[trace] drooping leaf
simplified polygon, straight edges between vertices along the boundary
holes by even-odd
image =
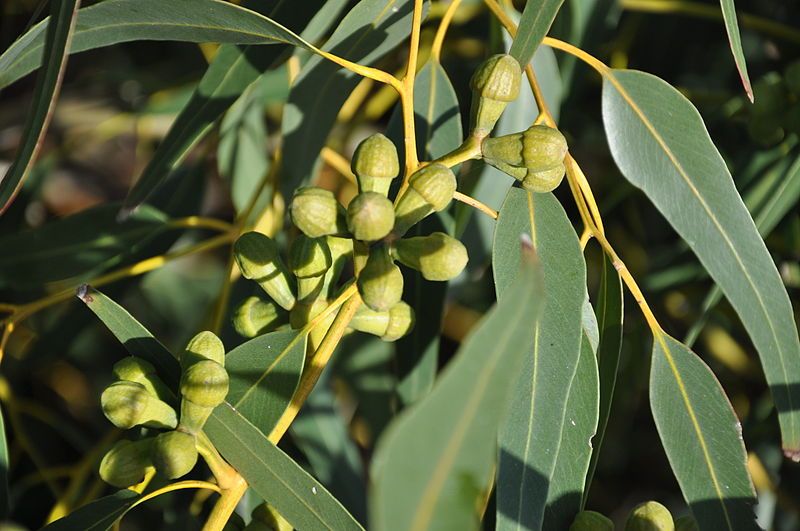
[[[524,346],[532,343],[541,297],[541,273],[530,249],[524,249],[522,269],[516,278],[515,290],[501,299],[467,338],[428,395],[397,418],[379,442],[373,464],[370,510],[370,528],[378,530],[478,529],[478,501],[488,487],[493,467],[497,432],[500,422],[514,395],[514,383],[523,357],[527,354]]]
[[[603,117],[612,154],[625,177],[645,193],[692,249],[734,307],[758,350],[779,416],[784,450],[788,456],[800,456],[800,346],[791,304],[774,263],[736,189],[726,165],[710,139],[699,113],[679,92],[657,77],[637,71],[609,70],[604,75],[603,100]]]
[[[747,67],[742,46],[734,0],[720,0],[721,8],[730,47],[742,84],[749,99],[753,103],[753,91],[747,70]]]
[[[501,300],[517,290],[515,272],[518,260],[511,247],[513,241],[522,233],[530,234],[542,264],[545,286],[542,316],[534,326],[536,340],[526,345],[527,352],[514,393],[515,399],[502,427],[500,437],[500,456],[497,475],[497,528],[504,529],[523,527],[537,529],[541,527],[548,495],[548,486],[552,481],[567,410],[567,399],[580,356],[583,309],[586,291],[585,263],[576,234],[562,207],[552,194],[531,194],[519,188],[511,188],[498,217],[493,248],[493,268],[496,290]]]
[[[230,388],[226,400],[241,415],[246,418],[261,431],[269,433],[288,405],[300,379],[305,357],[307,333],[290,330],[270,333],[251,339],[228,353],[226,357],[226,368],[230,376]]]
[[[51,120],[67,62],[77,11],[80,4],[80,0],[54,0],[51,4],[51,15],[49,19],[53,24],[47,24],[43,53],[42,69],[35,86],[32,105],[27,118],[19,149],[10,167],[0,181],[0,216],[6,210],[20,189],[35,162]]]
[[[324,487],[306,472],[288,456],[268,440],[265,435],[227,404],[217,407],[207,422],[204,430],[224,458],[239,471],[254,491],[268,502],[297,529],[343,531],[364,529]]]
[[[79,508],[68,515],[45,526],[42,530],[51,531],[73,531],[77,530],[88,531],[105,531],[111,528],[115,521],[120,517],[139,499],[140,495],[130,490],[125,489],[108,496],[98,499]]]
[[[564,0],[531,0],[526,3],[518,28],[516,35],[508,53],[516,58],[521,65],[527,65],[531,60],[536,50],[549,30]]]
[[[746,464],[746,453],[742,437],[741,426],[722,388],[712,372],[694,353],[676,340],[659,331],[654,338],[650,383],[650,405],[662,443],[684,496],[701,529],[734,530],[758,529],[753,509],[755,495]]]
[[[318,57],[312,57],[304,66],[294,83],[290,95],[289,102],[284,111],[282,127],[284,140],[282,190],[287,198],[291,197],[294,189],[309,178],[318,154],[323,147],[342,105],[362,78]],[[403,41],[410,33],[414,1],[410,0],[361,0],[344,18],[322,49],[364,65],[372,64]],[[319,96],[324,90],[324,97]]]
[[[8,478],[9,466],[9,459],[8,446],[5,427],[3,418],[2,409],[0,409],[0,518],[7,518],[10,507]]]

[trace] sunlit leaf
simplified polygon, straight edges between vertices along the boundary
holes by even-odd
[[[549,30],[564,0],[530,0],[525,5],[522,16],[519,22],[517,33],[508,54],[516,58],[522,65],[527,65],[533,57],[536,50]]]

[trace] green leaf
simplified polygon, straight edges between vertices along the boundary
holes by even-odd
[[[303,368],[305,357],[307,333],[292,330],[269,333],[252,339],[229,352],[226,356],[226,368],[230,376],[230,388],[226,400],[240,414],[265,433],[270,432],[288,405],[299,381]]]
[[[291,198],[296,187],[309,179],[318,155],[325,143],[342,105],[362,78],[355,74],[319,57],[312,57],[304,66],[292,87],[288,104],[285,108],[282,125],[284,144],[281,187],[285,197]],[[410,32],[414,0],[361,0],[344,18],[322,49],[364,65],[371,65],[407,38]],[[319,97],[322,90],[325,97]]]
[[[393,423],[378,443],[372,469],[373,482],[370,505],[370,528],[377,530],[477,529],[479,524],[477,510],[489,484],[492,472],[499,424],[515,395],[513,385],[526,350],[524,346],[532,343],[541,297],[541,277],[532,250],[523,246],[523,266],[517,276],[514,292],[502,298],[467,338],[430,393],[422,400],[402,413]]]
[[[731,51],[745,91],[752,104],[754,99],[752,86],[748,75],[746,63],[742,46],[734,0],[720,0],[721,8],[727,34]]]
[[[736,189],[726,165],[710,139],[699,113],[679,92],[657,77],[637,71],[609,70],[604,75],[603,100],[603,117],[612,154],[623,174],[636,186],[641,188],[692,249],[734,307],[758,350],[779,416],[784,450],[787,456],[800,459],[800,361],[800,344],[791,304],[775,265]]]
[[[542,529],[567,529],[583,506],[582,500],[592,453],[592,439],[598,426],[599,386],[597,361],[588,335],[584,332],[581,343],[580,357],[567,401],[566,415],[554,471],[549,487]]]
[[[42,529],[48,531],[73,531],[77,530],[88,531],[104,531],[111,528],[115,521],[123,515],[140,497],[140,495],[128,489],[119,491],[114,494],[98,499],[79,508],[68,515],[51,523]]]
[[[446,154],[460,146],[463,138],[458,99],[454,88],[446,72],[438,62],[429,60],[416,75],[414,89],[415,129],[417,136],[417,147],[419,156],[427,160],[433,160]]]
[[[7,518],[10,507],[8,483],[9,461],[8,446],[2,410],[0,408],[0,518],[4,519]]]
[[[746,465],[746,453],[742,437],[741,426],[722,388],[712,372],[694,353],[676,340],[659,331],[654,339],[650,380],[650,403],[656,425],[671,466],[683,493],[701,529],[725,529],[734,530],[757,529],[753,507],[755,496]]]
[[[239,471],[254,491],[268,502],[297,529],[310,530],[363,530],[361,526],[326,489],[276,446],[269,442],[265,435],[228,405],[224,404],[217,408],[207,422],[204,430],[224,458]]]
[[[497,476],[497,528],[502,529],[525,527],[538,530],[542,525],[549,485],[552,481],[567,409],[567,399],[580,357],[583,309],[586,293],[586,276],[584,260],[576,234],[562,207],[552,194],[531,194],[519,188],[511,188],[500,212],[494,237],[493,264],[496,290],[501,300],[517,290],[517,281],[514,274],[518,260],[513,251],[513,242],[521,233],[530,234],[542,264],[545,286],[542,316],[537,323],[529,324],[535,331],[537,341],[526,344],[527,352],[514,393],[515,400],[501,430],[500,453]]]
[[[79,0],[54,0],[51,4],[51,15],[48,20],[54,20],[54,24],[47,24],[42,30],[46,30],[42,63],[43,69],[38,78],[34,90],[32,108],[28,114],[20,146],[14,160],[5,175],[0,181],[0,216],[5,211],[16,196],[34,164],[53,114],[64,73],[75,23],[76,13],[80,4]]]
[[[516,35],[508,53],[516,58],[522,66],[527,65],[531,60],[536,50],[549,30],[564,0],[529,0],[526,4],[521,17]]]
[[[0,254],[0,286],[7,287],[12,285],[17,288],[38,287],[45,283],[76,277],[87,278],[98,271],[119,264],[149,244],[155,235],[163,231],[168,218],[163,213],[151,207],[143,208],[124,222],[118,223],[115,218],[120,205],[113,203],[91,208],[33,229],[8,235],[0,239],[0,248],[15,250]]]

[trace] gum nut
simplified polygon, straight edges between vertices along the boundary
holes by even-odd
[[[467,264],[468,258],[466,247],[458,240],[446,234],[434,231],[431,235],[401,239],[394,242],[394,256],[402,263],[421,272],[422,276],[427,280],[436,281],[447,281],[459,275]]]
[[[330,235],[342,235],[346,233],[344,222],[343,209],[336,199],[332,192],[318,187],[303,187],[296,191],[290,207],[291,218],[296,227],[309,237],[314,238]]]
[[[522,72],[519,62],[509,54],[498,54],[488,58],[477,68],[470,81],[470,86],[477,96],[484,98],[508,103],[516,99],[520,90]]]
[[[350,203],[347,210],[347,222],[348,228],[356,240],[371,242],[379,240],[387,236],[394,226],[395,218],[394,205],[388,198],[376,192],[361,192]]]
[[[222,365],[212,360],[204,360],[191,365],[183,374],[181,380],[181,393],[184,398],[200,406],[213,408],[222,403],[227,395],[229,388],[229,375]]]
[[[224,366],[225,356],[225,351],[224,346],[220,338],[210,331],[202,331],[196,335],[189,341],[180,358],[182,368],[184,369],[195,362],[207,359],[215,361]]]
[[[152,443],[152,439],[145,439],[138,441],[120,440],[104,456],[99,467],[99,473],[102,480],[113,486],[119,488],[126,488],[139,483],[144,479],[147,468],[152,466],[150,455]]]
[[[166,429],[174,428],[177,424],[177,415],[172,407],[151,395],[143,385],[134,382],[120,381],[112,384],[104,390],[101,396],[101,404],[103,412],[110,422],[121,429],[128,429],[140,425],[153,428]]]
[[[364,177],[391,180],[398,176],[400,168],[397,150],[394,144],[383,134],[377,133],[368,137],[359,144],[354,153],[351,166],[353,173],[360,179]]]
[[[170,479],[176,479],[189,473],[194,467],[198,458],[195,436],[179,431],[171,431],[162,433],[155,437],[153,448],[153,463],[159,474]]]

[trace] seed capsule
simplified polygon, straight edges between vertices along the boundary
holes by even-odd
[[[139,483],[144,479],[147,469],[153,466],[151,459],[152,439],[143,439],[138,441],[120,440],[106,453],[101,462],[99,468],[100,477],[107,483],[118,488],[126,488]]]
[[[360,306],[349,326],[355,330],[378,336],[385,341],[392,342],[404,336],[413,329],[415,322],[414,310],[406,303],[401,301],[387,311],[375,311],[364,305]]]
[[[241,304],[235,311],[232,319],[234,328],[241,336],[248,338],[252,338],[273,331],[286,322],[286,314],[284,310],[272,302],[263,300],[256,296],[251,296],[244,300]]]
[[[180,357],[180,362],[181,366],[184,371],[190,366],[198,361],[207,360],[215,361],[224,366],[225,358],[225,351],[224,346],[220,338],[210,331],[202,331],[194,336],[189,342]]]
[[[171,406],[155,397],[141,384],[133,382],[120,381],[112,384],[104,390],[101,396],[101,405],[104,413],[110,422],[119,428],[126,429],[141,425],[146,427],[164,429],[171,429],[177,426],[177,416],[175,411]]]
[[[181,431],[170,431],[158,435],[154,438],[152,459],[158,473],[167,478],[174,479],[181,477],[189,473],[194,467],[198,458],[195,436]]]
[[[129,356],[117,362],[112,369],[112,373],[118,380],[138,383],[144,386],[150,394],[162,400],[166,401],[172,398],[170,391],[157,375],[155,367],[148,362],[140,358],[132,356]]]
[[[277,245],[272,239],[258,232],[248,232],[239,237],[234,246],[234,255],[244,278],[255,280],[260,286],[277,304],[290,311],[295,302],[293,279],[289,274],[288,270],[280,256]]]
[[[521,181],[528,172],[541,172],[552,168],[563,162],[568,148],[565,137],[556,129],[541,125],[533,125],[524,132],[511,134],[495,138],[485,138],[481,145],[482,156],[485,162],[499,169],[508,173],[507,168],[515,168],[518,173],[510,174]]]
[[[328,235],[336,235],[343,236],[347,234],[344,209],[338,202],[332,192],[318,187],[301,187],[295,192],[290,209],[292,220],[296,227],[310,238],[316,238]]]
[[[350,203],[347,210],[347,227],[356,240],[370,242],[379,240],[387,236],[394,226],[395,220],[395,213],[393,204],[386,196],[376,192],[369,191],[358,194]]]
[[[614,531],[614,524],[610,519],[600,513],[593,511],[580,511],[569,528],[569,531]]]
[[[446,281],[456,277],[462,272],[468,260],[466,247],[458,240],[446,234],[439,232],[435,232],[427,236],[400,239],[395,241],[392,248],[394,258],[405,265],[419,271],[426,280],[437,281]]]
[[[358,180],[360,193],[375,192],[387,197],[392,180],[399,174],[400,169],[397,150],[394,144],[387,137],[377,132],[361,142],[354,153],[351,167]]]
[[[471,79],[472,99],[470,115],[471,133],[478,138],[488,136],[508,103],[515,100],[519,94],[522,71],[519,62],[510,55],[501,54],[490,57],[476,70]]]
[[[393,233],[397,236],[402,236],[411,227],[431,213],[440,211],[447,207],[452,199],[456,189],[456,179],[451,169],[439,163],[434,163],[420,169],[409,178],[409,186],[395,206],[395,222]]]
[[[635,507],[627,519],[625,529],[627,531],[674,531],[675,527],[672,517],[668,509],[656,501],[648,501]]]
[[[675,531],[699,531],[699,527],[696,520],[692,516],[688,515],[675,519]]]
[[[394,263],[387,248],[383,246],[376,246],[371,249],[366,264],[359,274],[357,281],[358,290],[365,304],[375,311],[386,311],[399,302],[402,296],[403,288],[403,277],[401,271]]]

